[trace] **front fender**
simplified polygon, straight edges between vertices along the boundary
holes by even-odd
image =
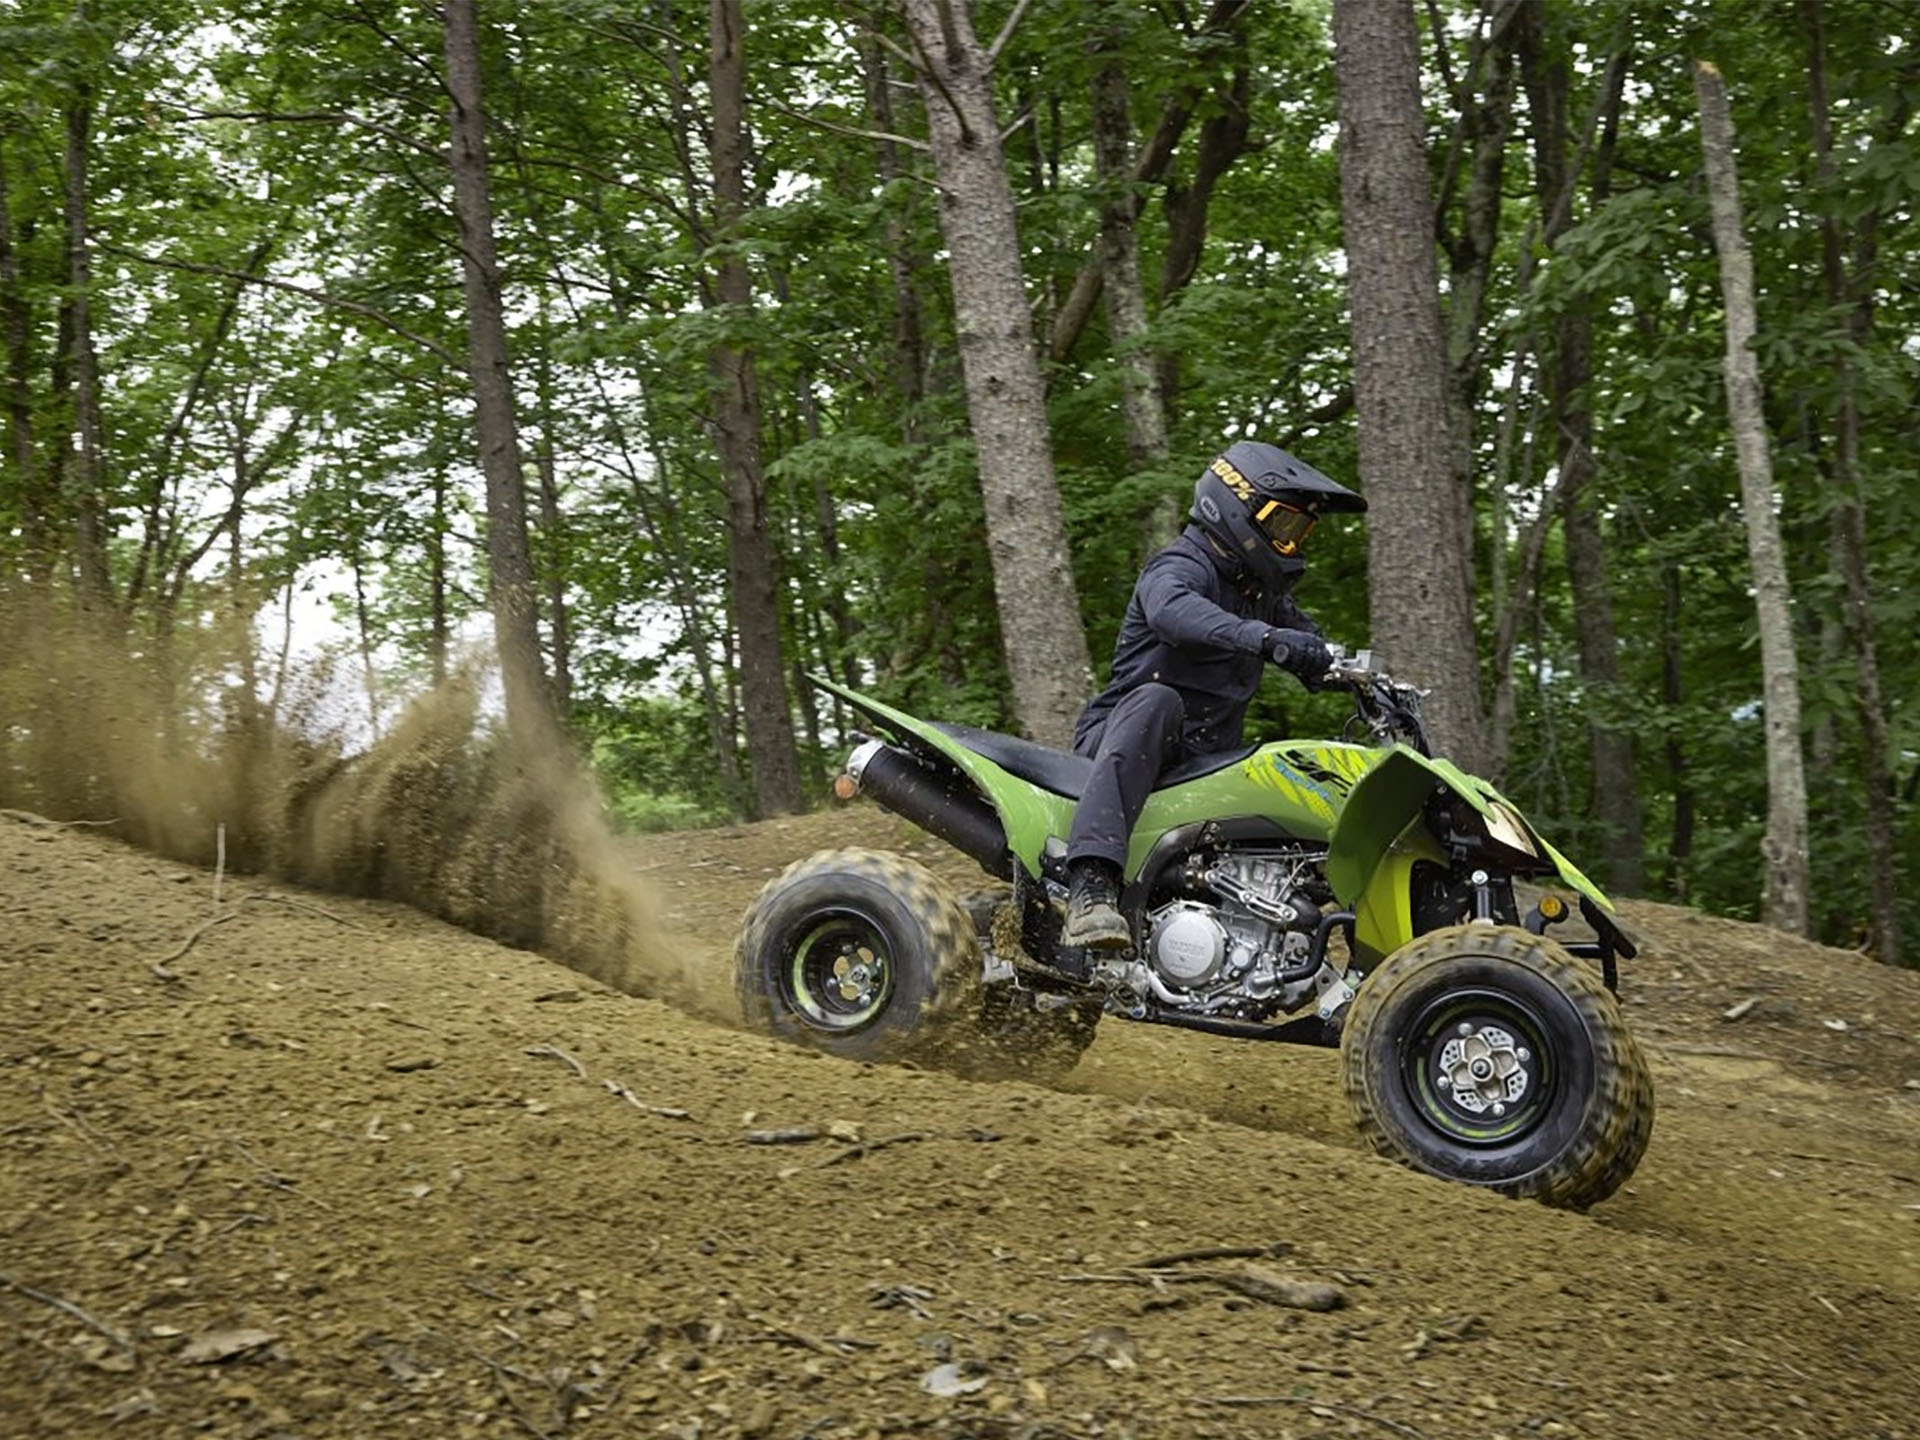
[[[1330,839],[1326,875],[1338,899],[1350,908],[1359,906],[1388,856],[1422,817],[1427,800],[1441,786],[1459,796],[1484,816],[1497,804],[1523,825],[1543,857],[1543,867],[1551,867],[1564,884],[1611,914],[1614,907],[1601,890],[1559,851],[1546,841],[1516,807],[1491,784],[1442,759],[1424,757],[1406,745],[1396,745],[1355,783]]]

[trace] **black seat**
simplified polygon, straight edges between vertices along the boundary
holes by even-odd
[[[1091,770],[1091,761],[1081,756],[1057,750],[1017,737],[960,724],[938,723],[933,727],[1008,772],[1057,795],[1078,801]],[[1158,778],[1155,789],[1163,789],[1219,771],[1250,756],[1259,747],[1250,745],[1231,750],[1191,757],[1172,766]]]

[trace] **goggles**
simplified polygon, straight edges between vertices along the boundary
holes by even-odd
[[[1317,515],[1309,511],[1298,509],[1276,500],[1269,500],[1261,504],[1253,513],[1254,522],[1278,554],[1287,557],[1294,556],[1317,522]]]

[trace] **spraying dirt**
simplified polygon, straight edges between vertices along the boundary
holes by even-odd
[[[1661,1086],[1660,1128],[1633,1184],[1587,1217],[1502,1201],[1403,1171],[1352,1149],[1330,1055],[1109,1023],[1063,1092],[846,1064],[718,1027],[386,902],[350,900],[227,874],[214,910],[215,876],[79,830],[0,822],[0,980],[10,1001],[0,1040],[13,1082],[1,1095],[0,1434],[95,1436],[1107,1436],[1920,1436],[1920,1086],[1920,985],[1849,956],[1650,906],[1631,916],[1656,942],[1626,983]],[[721,971],[740,911],[785,862],[825,844],[920,845],[890,818],[864,809],[626,844],[626,866],[659,893],[677,964],[696,976]]]
[[[1920,1436],[1920,982],[1845,954],[1656,906],[1629,907],[1652,944],[1626,975],[1628,1013],[1654,1058],[1661,1117],[1632,1184],[1585,1217],[1502,1200],[1399,1170],[1354,1148],[1331,1055],[1110,1022],[1060,1090],[842,1063],[725,1028],[728,953],[747,902],[787,862],[828,845],[902,848],[968,889],[973,867],[871,808],[622,843],[556,750],[505,743],[469,683],[433,696],[370,752],[348,759],[313,705],[287,698],[270,737],[221,653],[113,666],[113,647],[44,644],[31,632],[0,663],[1,1047],[12,1083],[0,1091],[0,1436],[868,1437],[1507,1436]],[[111,836],[33,812],[112,821]]]

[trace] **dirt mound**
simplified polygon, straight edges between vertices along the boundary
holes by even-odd
[[[1108,1022],[1066,1093],[841,1063],[712,1026],[388,904],[225,881],[230,921],[210,929],[212,876],[82,832],[0,822],[0,982],[9,998],[0,1051],[17,1082],[1,1091],[0,1433],[118,1436],[873,1436],[914,1433],[1002,1437],[1920,1435],[1913,1361],[1920,1330],[1920,1093],[1882,1079],[1913,1058],[1920,1002],[1911,978],[1787,946],[1743,957],[1746,935],[1652,913],[1658,956],[1628,973],[1630,1012],[1650,1034],[1661,1092],[1660,1128],[1636,1181],[1588,1217],[1507,1202],[1408,1173],[1351,1148],[1330,1056]],[[720,966],[737,916],[769,872],[819,845],[910,842],[887,817],[863,810],[631,843],[628,852],[686,933],[675,943],[697,965]],[[1732,983],[1797,1008],[1719,1019]]]
[[[274,876],[343,894],[398,899],[506,944],[540,950],[630,993],[662,996],[702,1014],[732,1014],[730,991],[708,988],[661,943],[652,900],[617,855],[594,791],[557,738],[510,737],[482,703],[484,676],[472,669],[412,704],[388,734],[356,750],[324,665],[281,679],[265,703],[251,655],[217,630],[176,633],[162,655],[142,650],[135,639],[35,605],[0,606],[11,620],[0,642],[0,804],[63,819],[86,819],[163,856]]]

